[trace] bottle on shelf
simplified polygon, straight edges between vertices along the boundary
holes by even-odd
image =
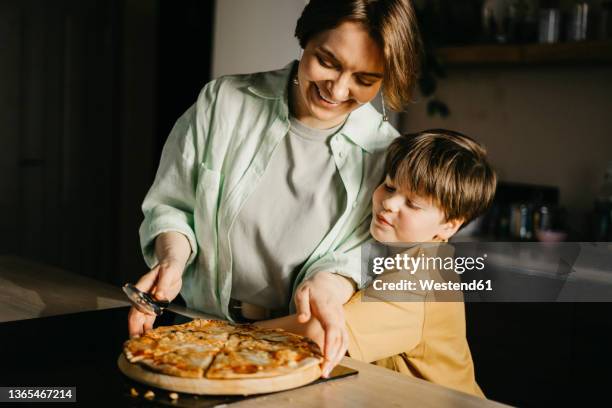
[[[595,203],[595,235],[594,237],[596,241],[612,241],[612,161],[608,162],[608,163],[602,186],[601,187]]]
[[[508,0],[484,0],[482,8],[482,22],[483,34],[485,42],[502,43],[506,43],[508,40],[506,26],[506,17],[508,5]]]
[[[561,17],[562,16],[559,1],[553,0],[542,0],[539,5],[540,9],[539,13],[538,36],[538,42],[545,44],[557,43],[560,39]]]
[[[569,42],[583,41],[588,39],[590,30],[592,31],[591,27],[592,15],[592,7],[589,1],[577,0],[570,5],[567,17],[566,26],[566,40]]]

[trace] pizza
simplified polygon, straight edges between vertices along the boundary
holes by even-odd
[[[320,364],[323,359],[319,346],[310,339],[278,329],[265,329],[250,325],[238,325],[216,320],[197,319],[184,324],[169,326],[162,326],[147,332],[141,336],[125,342],[123,350],[128,361],[159,373],[186,378],[227,379],[260,378],[272,377],[288,374]]]

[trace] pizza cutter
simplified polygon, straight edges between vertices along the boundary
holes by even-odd
[[[166,309],[171,303],[167,300],[156,300],[148,293],[141,291],[131,283],[127,283],[123,286],[123,290],[133,305],[141,312],[150,315],[158,316],[162,314],[164,309]]]

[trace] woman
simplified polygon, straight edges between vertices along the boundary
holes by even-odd
[[[173,299],[181,292],[187,306],[233,320],[248,319],[257,320],[287,314],[294,304],[291,300],[299,285],[298,310],[303,321],[316,317],[326,330],[325,356],[330,366],[341,358],[347,339],[341,307],[360,283],[360,245],[369,238],[370,197],[382,174],[382,153],[397,133],[369,103],[381,89],[388,106],[399,111],[408,101],[416,77],[419,40],[413,10],[408,0],[311,0],[298,21],[295,33],[304,52],[301,60],[278,71],[223,77],[206,84],[194,105],[178,120],[165,145],[157,176],[143,203],[144,220],[140,232],[143,254],[151,269],[136,285],[160,298]],[[128,318],[130,335],[136,335],[152,327],[154,318],[132,309]]]

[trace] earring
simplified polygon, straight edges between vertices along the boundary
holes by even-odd
[[[388,121],[388,117],[386,111],[385,99],[384,96],[383,88],[381,85],[380,96],[381,94],[382,113],[382,118],[384,122],[386,122]]]
[[[295,85],[299,85],[299,81],[297,77],[297,73],[296,76],[292,79],[292,83]]]

